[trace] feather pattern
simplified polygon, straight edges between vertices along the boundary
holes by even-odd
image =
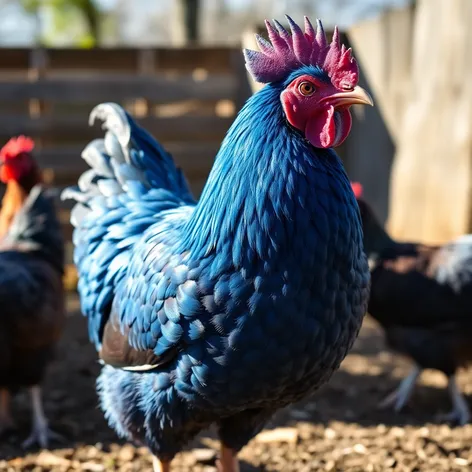
[[[183,176],[165,150],[144,130],[137,125],[121,107],[112,103],[98,105],[91,113],[90,122],[101,118],[106,133],[105,138],[92,141],[83,152],[82,157],[92,167],[80,177],[77,188],[66,189],[61,198],[71,198],[81,203],[74,207],[71,220],[75,227],[74,240],[76,247],[74,261],[77,265],[81,281],[79,287],[81,294],[82,308],[89,321],[89,334],[96,346],[100,346],[100,338],[107,319],[116,284],[123,275],[131,257],[131,250],[142,232],[161,218],[164,211],[195,203]],[[102,277],[95,276],[102,273]]]
[[[19,387],[37,385],[41,382],[46,366],[53,356],[55,345],[62,330],[64,319],[64,306],[62,280],[64,251],[61,226],[56,216],[54,204],[48,192],[39,185],[31,190],[21,209],[15,216],[7,233],[0,243],[0,386],[14,392]]]
[[[429,246],[417,243],[399,243],[390,238],[380,224],[369,205],[361,197],[360,187],[357,187],[359,204],[363,223],[366,252],[371,260],[372,276],[371,290],[368,311],[384,328],[387,341],[391,348],[411,358],[422,368],[434,368],[442,371],[447,375],[452,375],[460,367],[471,363],[472,359],[471,339],[472,335],[472,318],[470,312],[470,306],[472,299],[472,235],[465,235],[442,246]]]
[[[80,210],[74,214],[75,257],[80,277],[79,289],[83,311],[88,318],[90,335],[106,365],[99,380],[100,401],[110,424],[125,437],[146,443],[157,456],[169,459],[202,428],[216,421],[225,444],[237,450],[259,431],[273,412],[313,391],[332,374],[346,354],[358,332],[365,310],[369,279],[367,263],[362,248],[362,234],[358,208],[340,159],[332,150],[315,149],[286,123],[279,98],[285,83],[269,84],[246,103],[224,140],[198,204],[192,199],[182,175],[168,154],[117,105],[100,105],[92,115],[104,118],[108,141],[89,154],[95,176],[83,189],[70,190],[63,196],[77,199]],[[309,72],[320,73],[316,67]]]

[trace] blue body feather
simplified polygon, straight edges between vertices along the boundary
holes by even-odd
[[[285,122],[279,99],[284,84],[269,84],[249,100],[226,136],[198,204],[193,200],[183,177],[168,154],[117,105],[102,105],[97,108],[108,129],[106,141],[93,144],[85,156],[97,176],[79,190],[69,190],[67,194],[89,210],[80,212],[74,235],[82,308],[88,319],[91,339],[100,350],[104,326],[112,312],[131,346],[139,350],[153,350],[159,357],[175,351],[171,361],[148,372],[131,372],[105,365],[98,383],[102,406],[111,425],[125,437],[145,443],[160,457],[171,458],[187,440],[208,424],[218,422],[223,442],[237,450],[245,444],[277,409],[303,397],[327,380],[347,353],[359,329],[367,304],[369,273],[362,246],[362,233],[357,203],[339,157],[331,150],[315,149]]]

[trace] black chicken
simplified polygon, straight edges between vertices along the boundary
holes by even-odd
[[[381,402],[380,407],[394,407],[395,411],[400,411],[410,398],[416,381],[424,368],[441,370],[448,378],[448,388],[453,407],[451,412],[438,418],[466,424],[470,419],[469,408],[457,385],[455,375],[458,368],[466,366],[472,359],[472,235],[465,235],[443,246],[430,246],[417,243],[400,243],[393,240],[382,227],[370,207],[362,198],[362,187],[357,183],[352,185],[360,208],[364,234],[364,243],[371,270],[371,289],[368,311],[383,327],[388,345],[395,351],[412,359],[414,363],[412,371],[402,382],[399,387]]]
[[[53,356],[55,345],[61,334],[65,314],[62,278],[64,261],[64,248],[60,224],[57,218],[53,202],[39,183],[40,173],[34,160],[30,153],[32,149],[31,141],[22,137],[18,140],[11,140],[0,152],[0,178],[7,186],[0,214],[4,232],[0,239],[0,432],[14,426],[9,407],[11,397],[21,386],[30,388],[33,411],[33,422],[31,435],[24,443],[25,448],[37,442],[41,447],[46,447],[49,439],[58,435],[49,430],[42,406],[40,384],[47,365]]]

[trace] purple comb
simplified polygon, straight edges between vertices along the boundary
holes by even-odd
[[[260,51],[256,51],[245,49],[244,53],[247,69],[255,80],[262,83],[275,82],[285,79],[289,73],[304,65],[311,65],[320,67],[327,73],[336,89],[354,88],[358,81],[358,68],[356,60],[352,56],[352,50],[340,45],[338,28],[335,27],[331,44],[328,45],[321,21],[317,19],[317,26],[316,33],[308,18],[305,16],[305,33],[287,14],[286,16],[291,30],[291,34],[278,22],[274,19],[275,29],[267,19],[265,23],[270,41],[270,43],[256,33],[256,38]]]

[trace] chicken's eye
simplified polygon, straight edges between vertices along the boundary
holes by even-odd
[[[310,82],[306,81],[300,83],[299,88],[300,93],[305,96],[309,96],[315,93],[316,89],[314,85]]]

